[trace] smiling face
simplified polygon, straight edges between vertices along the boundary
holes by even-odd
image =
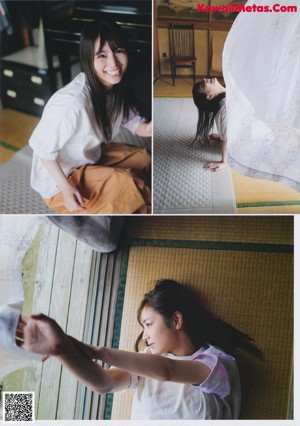
[[[225,92],[226,90],[225,89],[219,82],[216,78],[213,78],[209,79],[203,79],[200,83],[200,88],[199,92],[205,94],[206,94],[207,99],[211,100],[212,99],[220,94]]]
[[[113,51],[112,51],[107,41],[100,50],[100,37],[98,37],[95,43],[94,50],[95,53],[94,58],[94,67],[98,78],[105,87],[109,90],[116,84],[120,83],[126,70],[128,63],[128,56],[124,48],[117,48]]]
[[[169,326],[167,325],[163,316],[153,309],[147,306],[142,309],[140,321],[144,329],[143,338],[151,349],[152,353],[157,354],[171,353],[176,354],[178,347],[179,342],[178,337],[178,328],[175,323]]]

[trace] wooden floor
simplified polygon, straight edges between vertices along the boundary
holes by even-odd
[[[98,253],[86,244],[78,240],[54,226],[45,223],[41,225],[38,235],[26,254],[27,258],[23,265],[23,282],[26,294],[25,314],[42,312],[55,319],[68,334],[88,343],[103,346],[112,346],[113,333],[121,257],[121,251],[117,250],[111,253]],[[62,367],[55,358],[50,358],[45,365],[41,363],[23,370],[19,370],[6,377],[3,383],[3,389],[7,391],[12,390],[35,392],[35,403],[36,419],[43,420],[102,419],[104,415],[106,396],[93,394],[90,390],[86,390],[69,371]]]

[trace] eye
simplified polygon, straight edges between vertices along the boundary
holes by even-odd
[[[100,52],[100,53],[96,55],[96,57],[97,59],[102,58],[106,58],[106,54],[104,52]]]
[[[115,54],[125,54],[126,53],[125,49],[121,48],[117,48],[115,51]]]

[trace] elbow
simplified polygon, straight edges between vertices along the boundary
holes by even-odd
[[[175,374],[176,364],[174,361],[174,360],[169,359],[164,369],[163,374],[163,380],[166,381],[174,381]]]
[[[108,372],[105,376],[106,377],[102,377],[97,384],[93,383],[95,384],[91,387],[92,391],[96,392],[97,394],[104,395],[108,393],[114,392],[114,383]]]
[[[107,383],[108,384],[102,384],[92,387],[92,391],[93,391],[98,394],[103,395],[107,395],[105,394],[113,392],[113,386]]]

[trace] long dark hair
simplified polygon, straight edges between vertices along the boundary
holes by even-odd
[[[127,45],[123,35],[118,25],[113,22],[93,21],[86,24],[82,31],[80,41],[80,57],[82,68],[86,76],[90,88],[92,105],[95,119],[106,140],[110,140],[112,135],[112,126],[118,114],[123,110],[123,114],[125,118],[129,118],[130,109],[136,112],[134,105],[134,97],[128,80],[126,71],[120,83],[113,86],[110,92],[110,102],[108,102],[108,97],[105,88],[98,78],[94,66],[94,45],[97,38],[100,37],[100,51],[106,41],[113,52],[118,48],[124,48],[127,52]]]
[[[197,140],[203,145],[207,145],[208,141],[208,136],[213,126],[214,120],[215,117],[220,108],[220,101],[226,96],[225,92],[218,95],[212,99],[207,99],[207,95],[200,92],[201,87],[201,82],[199,82],[194,85],[192,93],[194,102],[198,110],[198,119],[197,124],[196,135],[192,143],[192,144]]]
[[[192,289],[175,281],[167,279],[156,281],[155,288],[146,294],[141,302],[136,315],[141,326],[141,316],[142,310],[146,307],[150,307],[162,315],[167,326],[170,326],[174,312],[177,311],[181,312],[183,316],[183,326],[192,343],[196,350],[206,344],[210,344],[221,348],[228,353],[234,355],[237,348],[241,348],[259,358],[262,359],[262,352],[248,335],[241,332],[229,324],[213,315],[201,306],[199,298]],[[138,352],[143,333],[138,336],[134,349]]]

